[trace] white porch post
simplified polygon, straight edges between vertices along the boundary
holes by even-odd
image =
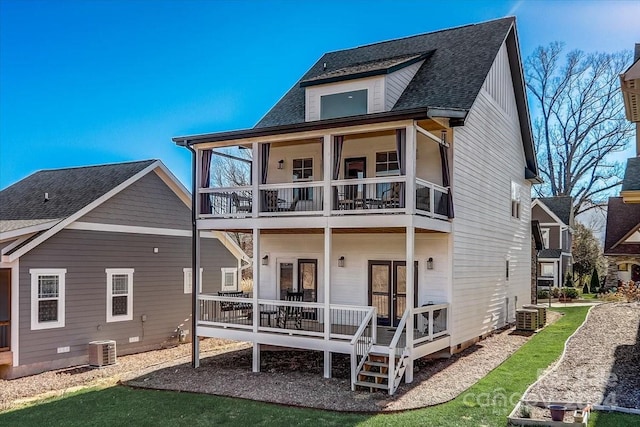
[[[259,322],[261,317],[260,315],[258,301],[259,297],[260,275],[261,262],[260,251],[260,229],[257,227],[253,227],[253,257],[252,261],[253,269],[253,329],[254,337],[257,337]],[[260,344],[256,341],[253,342],[253,363],[252,368],[253,372],[260,372]]]
[[[332,139],[331,135],[324,135],[323,140],[323,180],[324,184],[323,189],[323,216],[330,216],[332,199],[331,194],[332,167],[333,163],[332,155],[336,155],[332,151]]]
[[[324,338],[327,343],[330,339],[331,327],[330,297],[331,283],[332,230],[328,226],[324,228],[324,310]],[[332,369],[331,362],[331,352],[325,349],[324,354],[324,378],[331,378],[331,373]]]
[[[259,143],[255,142],[252,145],[252,166],[251,170],[252,174],[251,178],[252,192],[252,217],[257,218],[260,208],[259,186],[261,174],[261,161],[260,156]]]
[[[412,313],[414,305],[414,301],[415,297],[414,292],[414,262],[415,258],[414,254],[415,246],[415,226],[406,226],[406,306],[410,312],[406,325],[407,329],[406,340],[406,345],[410,350],[409,364],[405,372],[405,382],[410,384],[413,380],[413,351],[414,317]]]
[[[192,280],[192,330],[191,334],[192,340],[192,366],[197,369],[200,365],[199,340],[197,332],[197,327],[200,315],[200,309],[199,304],[200,276],[198,273],[200,270],[200,233],[198,227],[198,220],[201,210],[201,203],[200,196],[198,191],[201,184],[201,176],[202,154],[201,150],[197,150],[193,153],[194,159],[194,168],[193,197],[194,203],[192,215],[192,272],[191,276]]]
[[[406,213],[409,215],[415,215],[416,211],[415,206],[415,191],[416,169],[416,128],[413,124],[405,127],[405,136],[406,140],[405,145],[406,181],[405,186],[406,192],[405,199]]]

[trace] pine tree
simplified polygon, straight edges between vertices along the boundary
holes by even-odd
[[[597,268],[596,270],[595,268],[591,276],[590,288],[590,292],[593,294],[597,293],[600,285]]]

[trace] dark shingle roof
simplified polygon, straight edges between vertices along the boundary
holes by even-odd
[[[13,224],[22,220],[25,224],[35,224],[42,220],[52,220],[65,218],[75,213],[155,162],[156,160],[142,161],[84,167],[39,171],[8,187],[0,192],[0,221],[4,224]],[[44,202],[46,192],[49,200]]]
[[[571,196],[555,196],[557,197],[541,198],[538,199],[553,212],[565,225],[569,226],[573,226],[573,200]]]
[[[303,123],[305,119],[305,88],[300,86],[300,82],[337,70],[358,64],[406,55],[419,55],[434,51],[431,57],[427,59],[396,103],[392,111],[410,110],[417,108],[439,108],[469,110],[473,103],[501,46],[514,22],[514,18],[510,17],[477,24],[445,30],[328,53],[322,56],[300,80],[264,117],[256,126],[258,128]]]
[[[635,157],[627,160],[624,178],[621,191],[636,191],[640,190],[640,157]]]
[[[622,197],[611,197],[608,204],[605,242],[604,251],[605,255],[621,254],[640,255],[640,244],[622,244],[615,246],[618,242],[626,236],[630,231],[635,230],[640,226],[640,204],[624,203]]]
[[[538,257],[540,258],[553,259],[559,259],[562,253],[562,249],[544,249],[539,252]]]

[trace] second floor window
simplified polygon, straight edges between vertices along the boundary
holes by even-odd
[[[515,219],[520,219],[521,215],[521,204],[520,187],[517,183],[513,182],[511,184],[511,217]]]
[[[550,249],[549,244],[549,236],[550,230],[547,228],[543,228],[545,229],[541,229],[542,236],[543,240],[544,248],[546,249]]]
[[[326,119],[367,114],[367,89],[353,91],[325,95],[320,97],[320,119]]]
[[[300,159],[293,159],[293,181],[311,181],[313,178],[313,158],[302,158]],[[294,189],[294,198],[300,201],[303,200],[313,200],[313,189],[309,188],[302,188],[300,189]]]
[[[396,151],[388,151],[386,152],[376,152],[376,177],[393,176],[399,176],[399,165]],[[389,192],[391,187],[391,183],[381,183],[376,185],[376,197],[380,198],[384,197],[384,194]]]

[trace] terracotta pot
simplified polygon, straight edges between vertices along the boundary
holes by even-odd
[[[551,417],[553,421],[563,421],[566,409],[566,407],[561,405],[549,405],[549,409],[551,413]]]

